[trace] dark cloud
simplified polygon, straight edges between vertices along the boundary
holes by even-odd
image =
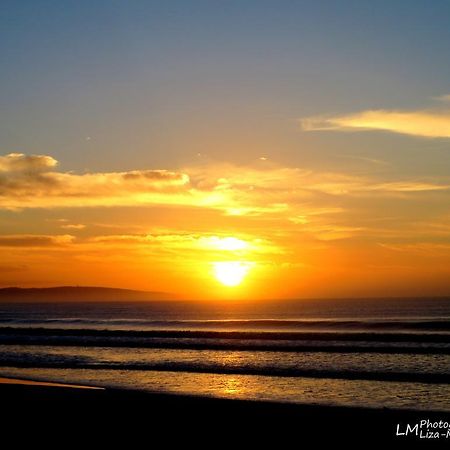
[[[75,237],[68,235],[0,235],[0,247],[47,247],[62,246],[72,243]]]

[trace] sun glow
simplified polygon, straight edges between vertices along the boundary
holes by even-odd
[[[246,250],[250,247],[248,243],[240,239],[233,237],[222,237],[212,236],[210,237],[202,238],[201,241],[202,246],[206,248],[212,248],[217,250],[230,251],[237,251]]]
[[[226,286],[232,287],[237,286],[242,283],[253,263],[246,262],[234,261],[230,261],[228,262],[217,262],[213,263],[214,273],[217,280],[221,283]]]

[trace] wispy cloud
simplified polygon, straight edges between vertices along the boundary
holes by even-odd
[[[399,252],[405,252],[409,253],[414,252],[426,254],[429,254],[433,256],[448,256],[448,252],[450,251],[450,243],[421,242],[413,242],[415,243],[401,244],[393,244],[379,243],[379,247],[380,246],[386,249]]]
[[[64,224],[60,227],[64,229],[81,230],[86,228],[86,225],[82,224],[72,224],[68,223],[70,224]]]
[[[238,166],[230,164],[212,164],[188,167],[181,170],[139,170],[123,172],[99,172],[79,174],[55,170],[57,163],[51,156],[39,155],[31,158],[21,154],[10,154],[1,158],[2,168],[0,175],[0,209],[109,207],[130,206],[164,206],[215,210],[230,216],[266,216],[293,222],[292,218],[300,222],[311,216],[340,212],[342,207],[341,202],[348,198],[413,196],[420,193],[445,191],[450,189],[450,179],[431,180],[423,178],[409,179],[379,179],[375,177],[355,175],[350,173],[328,172],[295,167],[281,167],[272,163],[261,166]],[[80,230],[85,225],[65,220],[59,225],[66,229]]]
[[[450,138],[450,111],[447,109],[435,109],[414,110],[410,111],[406,110],[388,110],[384,109],[372,110],[367,110],[355,113],[336,116],[318,116],[301,119],[301,125],[304,131],[353,131],[376,130],[404,134],[413,136],[433,138]],[[446,95],[438,98],[443,101],[450,101],[450,95]]]
[[[349,226],[335,225],[331,224],[327,225],[322,225],[318,224],[310,227],[306,227],[304,231],[310,232],[317,239],[323,241],[331,241],[350,238],[356,235],[361,235],[365,230],[365,228],[359,227]]]
[[[440,95],[442,96],[435,97],[435,100],[446,102],[449,102],[450,100],[450,94],[446,94],[444,95]]]
[[[390,163],[386,161],[380,159],[361,156],[359,155],[340,155],[341,159],[342,158],[359,161],[366,163],[377,165],[384,166],[390,165]]]
[[[64,246],[73,243],[75,237],[70,235],[45,235],[17,234],[15,235],[0,235],[0,247],[52,247]]]
[[[440,184],[428,182],[415,181],[396,181],[398,182],[375,183],[366,187],[366,191],[376,191],[398,193],[406,193],[410,192],[413,193],[431,191],[439,191],[446,190],[450,189],[450,186],[447,184]]]
[[[339,172],[316,171],[307,169],[291,167],[281,167],[274,165],[262,169],[253,167],[245,167],[223,164],[223,165],[204,167],[193,167],[185,170],[190,174],[191,179],[199,189],[208,189],[222,194],[228,199],[233,201],[236,208],[240,207],[254,213],[287,212],[293,204],[303,207],[305,201],[321,196],[323,201],[323,195],[330,196],[342,197],[351,196],[389,196],[401,193],[408,193],[412,194],[425,191],[440,191],[450,189],[450,183],[445,179],[438,181],[420,178],[415,179],[387,180],[382,181],[366,176],[362,176]],[[317,213],[323,212],[324,206],[328,212],[330,206],[336,208],[335,203],[326,206],[315,203]]]
[[[187,233],[120,234],[104,235],[87,238],[83,243],[99,245],[98,244],[121,248],[125,247],[130,248],[134,246],[141,249],[149,248],[156,249],[158,248],[168,252],[174,251],[179,252],[180,250],[196,252],[211,253],[218,253],[222,255],[228,253],[232,255],[239,254],[271,254],[280,253],[280,248],[274,243],[264,239],[248,235],[243,235],[239,237],[226,235],[217,235],[202,233]]]
[[[0,235],[0,248],[9,247],[10,256],[17,255],[24,257],[23,251],[28,250],[27,257],[37,253],[43,256],[51,252],[64,250],[65,255],[81,260],[96,258],[102,255],[114,256],[121,259],[144,258],[148,260],[164,260],[168,262],[181,259],[187,261],[214,261],[244,259],[250,259],[254,261],[267,261],[287,253],[286,249],[280,244],[273,240],[249,234],[220,234],[184,232],[155,232],[144,234],[120,234],[100,235],[76,238],[70,235],[37,235],[30,234]]]

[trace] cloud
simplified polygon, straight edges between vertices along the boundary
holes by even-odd
[[[381,165],[385,166],[390,165],[390,163],[386,161],[379,159],[367,157],[359,156],[361,155],[338,155],[342,158],[353,160],[355,160],[376,165]]]
[[[340,207],[334,207],[322,208],[318,207],[314,208],[303,207],[298,210],[302,213],[295,216],[289,217],[289,219],[292,223],[304,225],[310,222],[310,218],[315,218],[315,216],[320,216],[325,215],[327,216],[331,214],[337,214],[341,213],[345,211],[345,209]]]
[[[189,186],[189,177],[185,173],[162,170],[140,170],[124,172],[91,173],[79,174],[53,171],[58,162],[50,156],[40,155],[28,156],[13,153],[0,158],[0,208],[19,209],[28,207],[33,208],[107,206],[117,206],[159,203],[189,203],[188,199],[182,199],[183,196],[190,197]],[[190,203],[195,203],[193,198]]]
[[[209,190],[221,196],[224,201],[220,206],[230,215],[240,215],[255,216],[264,215],[289,218],[299,216],[320,214],[334,212],[342,206],[336,202],[342,199],[352,197],[393,197],[413,195],[424,191],[445,191],[450,189],[450,185],[446,179],[435,181],[420,178],[411,180],[405,179],[380,181],[370,177],[343,173],[316,171],[292,167],[279,167],[275,165],[261,167],[242,167],[229,164],[204,167],[192,167],[185,170],[190,176],[192,183],[199,189]],[[305,208],[305,204],[312,205]]]
[[[50,156],[42,155],[27,155],[20,153],[11,153],[5,156],[0,156],[0,172],[29,172],[46,171],[57,166],[57,161]]]
[[[328,224],[330,225],[315,225],[311,227],[304,228],[304,231],[310,232],[316,239],[324,241],[328,241],[351,238],[351,237],[360,234],[366,229],[362,227],[347,226]]]
[[[19,234],[15,235],[0,235],[0,247],[53,247],[63,246],[70,244],[74,241],[75,237],[70,235],[34,235]]]
[[[367,186],[367,191],[377,191],[399,193],[435,191],[439,191],[446,190],[450,189],[450,185],[446,184],[440,184],[425,182],[403,181],[405,182],[400,181],[398,182],[390,182],[375,184]]]
[[[194,261],[203,259],[214,260],[233,259],[242,257],[263,260],[269,255],[274,256],[284,254],[285,250],[275,241],[249,234],[241,234],[237,235],[184,232],[155,232],[145,234],[122,234],[100,235],[76,238],[70,235],[42,235],[28,234],[0,235],[0,248],[9,247],[12,255],[13,250],[37,249],[42,256],[46,250],[64,249],[65,254],[84,259],[97,255],[115,255],[122,259],[132,256],[150,258],[166,257],[169,261],[175,258],[187,258]]]
[[[431,110],[413,111],[377,110],[368,110],[353,114],[331,117],[313,117],[302,119],[301,124],[304,131],[320,131],[324,130],[343,131],[352,131],[377,130],[403,134],[414,136],[434,138],[450,138],[450,111]]]
[[[250,253],[254,254],[279,253],[280,249],[273,243],[267,240],[248,235],[239,237],[226,235],[217,235],[201,233],[154,233],[152,234],[135,234],[107,235],[91,237],[85,241],[88,245],[90,243],[121,247],[129,247],[134,245],[140,248],[161,248],[165,251],[180,250],[189,250],[198,253],[199,251],[203,252],[218,253],[222,254],[228,252],[233,254]]]
[[[332,208],[340,208],[336,198],[355,197],[404,196],[422,192],[443,191],[450,189],[448,180],[409,179],[393,180],[379,180],[369,177],[342,173],[317,171],[293,167],[282,167],[265,162],[263,166],[238,166],[230,164],[214,164],[189,167],[179,171],[165,170],[138,170],[122,172],[102,172],[78,174],[70,172],[61,172],[54,169],[57,163],[52,157],[43,155],[29,157],[13,154],[1,158],[3,170],[0,174],[0,209],[51,208],[68,208],[138,206],[169,206],[214,209],[231,216],[269,216],[287,219],[305,215],[305,203],[314,205],[306,211],[308,215],[319,214]],[[62,222],[62,226],[68,229],[82,229],[81,225]]]
[[[61,228],[66,229],[81,230],[86,228],[86,225],[82,224],[72,224],[68,223],[70,224],[65,224],[61,225]]]
[[[378,245],[385,249],[394,251],[399,252],[409,252],[428,253],[435,256],[448,256],[450,249],[450,243],[421,242],[414,242],[416,243],[402,244],[393,244],[379,243]]]
[[[444,95],[440,95],[442,96],[435,97],[435,100],[446,102],[450,101],[450,94],[446,94]]]

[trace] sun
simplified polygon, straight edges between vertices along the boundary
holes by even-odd
[[[228,262],[217,262],[213,263],[214,273],[215,278],[221,283],[226,286],[232,287],[240,285],[248,273],[253,263],[237,261],[230,261]]]

